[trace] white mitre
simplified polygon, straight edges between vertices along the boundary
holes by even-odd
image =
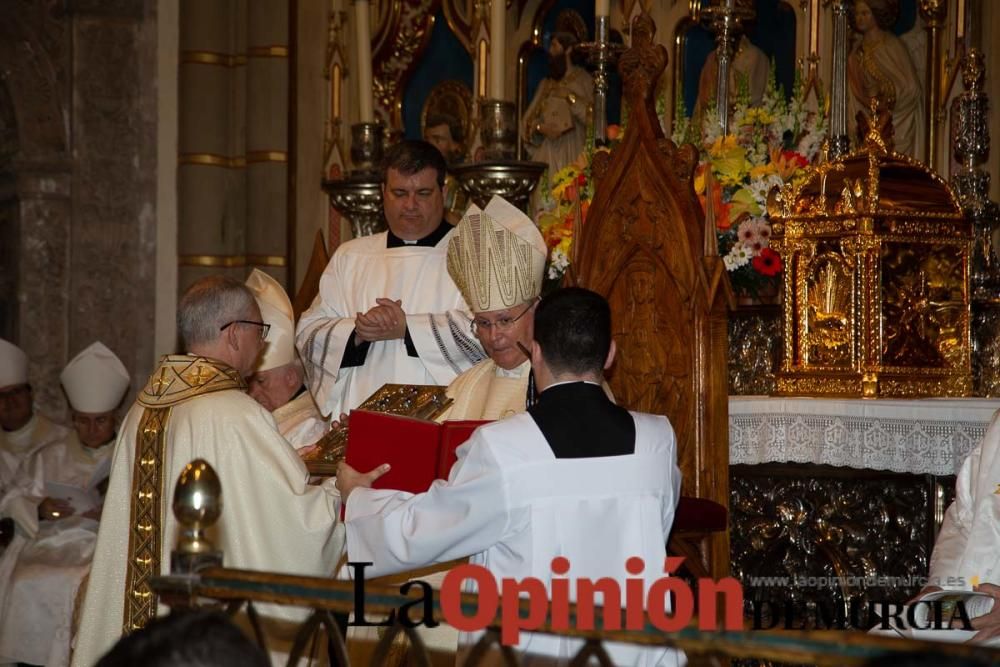
[[[127,370],[119,359],[113,352],[100,342],[95,342],[82,351],[67,364],[59,377],[73,411],[85,413],[105,413],[113,411],[120,403],[130,383],[130,377]]]
[[[447,264],[449,273],[463,295],[472,311],[477,313],[497,311],[530,301],[540,295],[547,254],[545,242],[533,221],[521,211],[499,196],[494,196],[485,209],[481,210],[475,205],[470,206],[458,225],[448,248]]]
[[[258,269],[254,269],[245,283],[254,294],[261,311],[263,321],[271,326],[266,340],[267,344],[256,367],[256,371],[265,371],[284,366],[296,361],[294,312],[291,302],[284,288],[273,277]]]
[[[20,348],[4,339],[0,339],[0,387],[24,384],[28,382],[28,357]]]

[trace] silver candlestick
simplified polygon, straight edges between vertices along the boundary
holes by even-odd
[[[610,68],[615,66],[620,55],[625,49],[624,45],[611,43],[609,37],[609,27],[610,17],[605,15],[596,17],[595,41],[580,44],[576,48],[582,52],[591,64],[595,66],[593,114],[594,140],[596,145],[605,145],[607,141],[607,104],[608,84]]]
[[[744,21],[752,19],[756,14],[752,8],[732,0],[722,0],[700,10],[709,28],[716,36],[718,70],[717,77],[716,103],[719,122],[723,136],[728,134],[730,68],[736,51],[736,43],[740,35]]]
[[[989,198],[990,174],[981,168],[988,155],[990,140],[988,124],[989,100],[983,88],[986,74],[984,55],[977,49],[971,49],[963,60],[962,78],[965,89],[956,102],[957,128],[954,145],[954,153],[961,166],[953,178],[953,183],[963,209],[973,225],[973,244],[969,278],[972,304],[972,368],[975,393],[981,396],[1000,396],[1000,269],[992,239],[1000,223],[1000,207]]]
[[[850,142],[847,123],[847,57],[848,53],[847,12],[847,0],[833,0],[833,24],[834,24],[830,119],[828,159],[837,159],[847,154],[850,148]]]

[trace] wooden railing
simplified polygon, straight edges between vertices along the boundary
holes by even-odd
[[[986,664],[1000,664],[1000,650],[979,646],[878,637],[855,631],[700,631],[695,623],[675,633],[662,633],[651,625],[640,631],[604,630],[601,613],[596,613],[594,630],[553,633],[546,625],[534,631],[586,638],[578,660],[592,654],[601,665],[613,665],[601,645],[610,640],[675,648],[685,652],[691,665],[724,664],[729,657],[801,664],[828,665],[863,665],[874,659],[894,655],[901,657],[932,653],[977,659]],[[233,614],[245,609],[259,644],[266,650],[267,644],[255,605],[273,603],[313,610],[298,629],[288,663],[289,667],[297,665],[306,647],[320,629],[327,630],[334,664],[349,666],[345,637],[334,617],[355,611],[357,593],[353,582],[224,568],[209,568],[196,575],[174,575],[155,578],[152,585],[163,603],[177,610],[221,603]],[[381,638],[369,663],[373,667],[383,666],[394,640],[401,632],[410,640],[410,664],[430,666],[430,657],[417,632],[397,622]],[[365,615],[385,615],[415,600],[399,593],[398,588],[369,581],[363,586]],[[475,667],[494,645],[500,646],[500,611],[465,663],[465,667]],[[464,615],[473,616],[479,607],[477,595],[463,594],[461,606]],[[514,651],[503,651],[506,665],[520,665]],[[441,619],[440,601],[434,597],[434,618]],[[570,606],[571,628],[576,617],[576,607]],[[522,616],[526,616],[526,601],[522,601]]]

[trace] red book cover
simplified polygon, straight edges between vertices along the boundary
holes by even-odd
[[[441,423],[441,430],[438,472],[437,478],[448,479],[450,470],[457,460],[455,450],[461,445],[468,441],[478,427],[491,422],[487,420],[452,420]]]
[[[392,469],[373,483],[373,488],[402,490],[413,493],[425,492],[436,478],[446,479],[451,468],[456,460],[455,449],[466,441],[477,427],[488,422],[467,420],[438,423],[414,418],[363,410],[353,410],[350,415],[347,446],[345,459],[349,465],[360,472],[366,472],[388,462]]]

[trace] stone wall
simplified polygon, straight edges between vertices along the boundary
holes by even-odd
[[[2,132],[9,149],[0,155],[0,220],[0,238],[14,244],[0,269],[0,285],[14,287],[14,299],[5,299],[0,335],[19,344],[31,357],[30,377],[41,412],[63,417],[66,405],[57,378],[64,364],[81,349],[99,339],[117,353],[133,375],[132,395],[150,373],[153,360],[153,318],[155,298],[156,0],[81,0],[62,2],[47,0],[8,0],[0,10],[0,68],[15,127],[14,133]]]

